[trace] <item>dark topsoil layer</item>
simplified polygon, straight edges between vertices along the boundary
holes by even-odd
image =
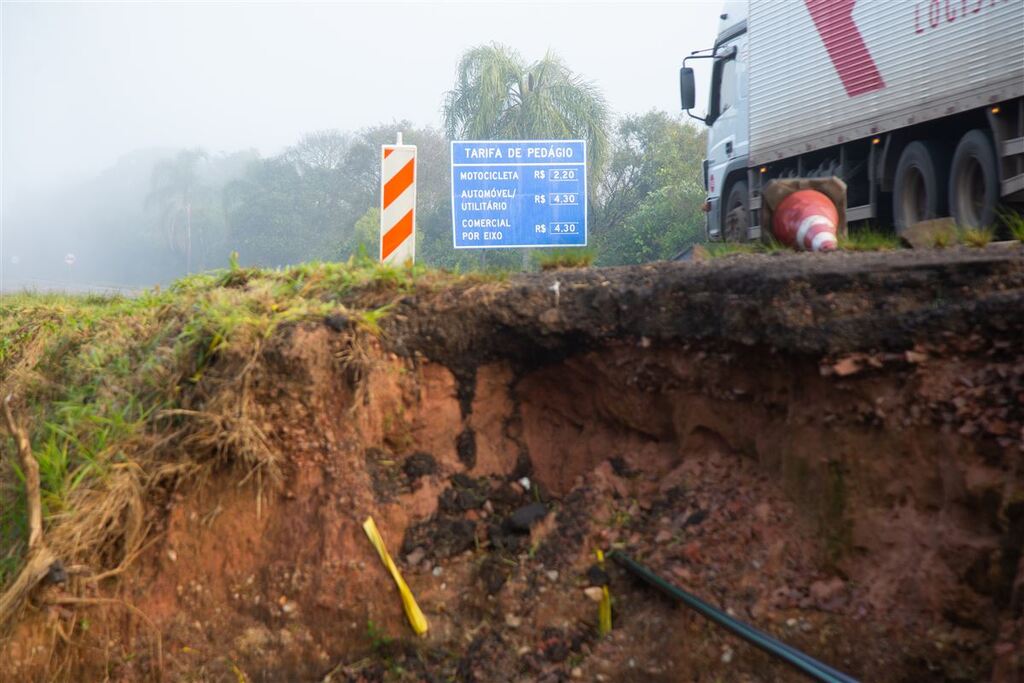
[[[695,264],[666,262],[634,267],[552,271],[537,275],[520,275],[501,285],[456,287],[403,299],[384,325],[396,353],[418,351],[458,371],[500,358],[536,363],[540,354],[552,359],[622,338],[646,337],[652,340],[771,347],[785,352],[815,355],[868,351],[905,350],[924,340],[971,332],[1007,336],[1024,329],[1024,248],[1014,243],[971,249],[861,253],[741,255]]]

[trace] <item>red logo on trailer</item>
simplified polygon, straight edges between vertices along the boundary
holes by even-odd
[[[853,20],[853,10],[857,0],[804,0],[832,62],[848,95],[852,97],[885,88],[885,84],[860,32]]]

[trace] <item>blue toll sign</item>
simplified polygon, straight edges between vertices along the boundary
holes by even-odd
[[[453,236],[455,249],[587,246],[587,189],[585,140],[539,140],[535,141],[452,141],[452,178]]]

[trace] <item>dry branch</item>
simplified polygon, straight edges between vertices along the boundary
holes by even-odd
[[[40,490],[40,474],[38,464],[32,453],[30,441],[24,430],[20,428],[15,419],[10,406],[12,395],[8,395],[3,402],[3,411],[8,431],[15,440],[25,481],[29,528],[29,551],[33,550],[42,543],[42,516]]]

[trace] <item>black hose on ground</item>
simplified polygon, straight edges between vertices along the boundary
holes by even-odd
[[[675,586],[643,565],[619,551],[612,551],[608,556],[630,572],[667,595],[691,608],[710,620],[735,634],[755,646],[783,661],[813,679],[822,683],[858,683],[856,679],[834,669],[802,652],[743,622],[736,619],[704,602],[692,594]]]

